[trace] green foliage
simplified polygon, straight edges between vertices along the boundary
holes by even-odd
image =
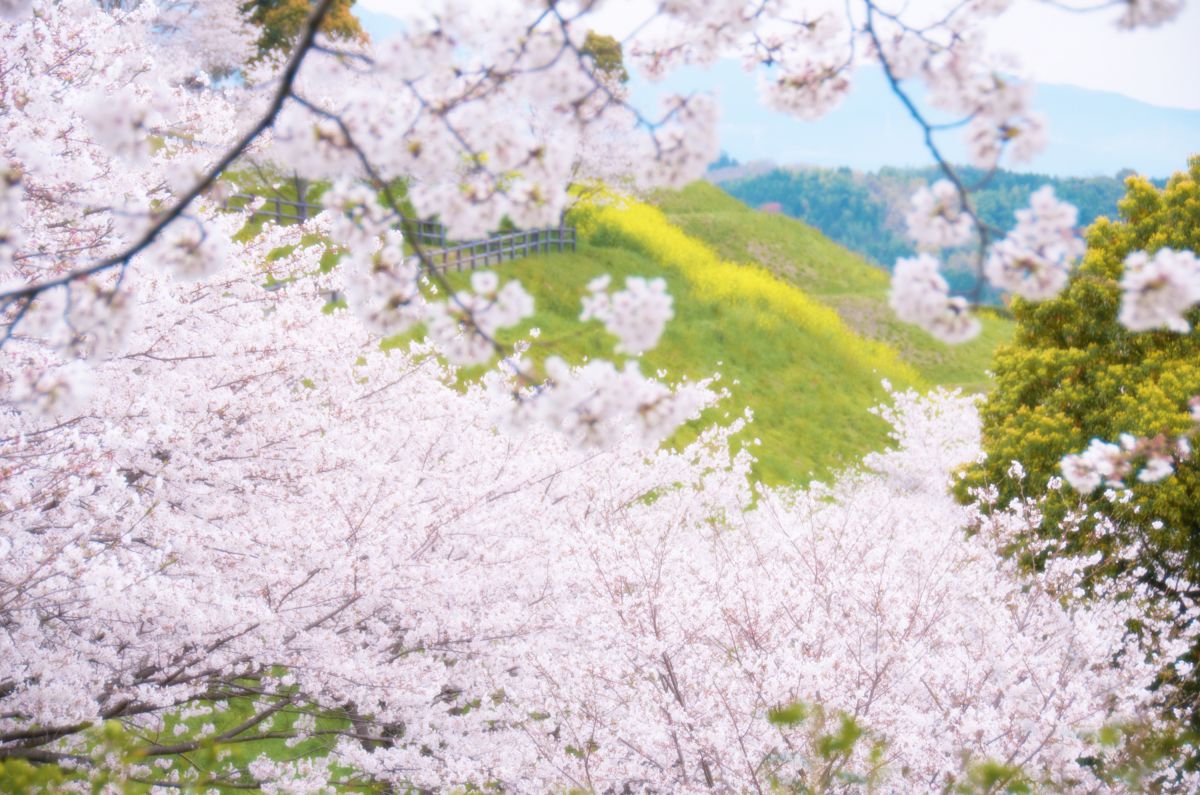
[[[839,243],[859,252],[883,266],[889,267],[898,256],[907,256],[911,248],[895,230],[889,230],[888,216],[889,206],[883,195],[868,180],[867,175],[842,168],[835,169],[778,170],[728,183],[724,187],[732,195],[752,206],[777,201],[788,215],[805,221]]]
[[[784,726],[793,726],[801,723],[806,720],[810,712],[809,706],[802,702],[795,702],[789,705],[773,708],[768,711],[768,719],[773,725]]]
[[[624,63],[622,47],[619,41],[611,36],[589,30],[587,34],[583,45],[580,49],[583,53],[591,57],[595,65],[596,70],[618,81],[623,84],[628,82],[629,76]]]
[[[68,775],[64,768],[47,764],[35,765],[23,759],[0,760],[0,792],[37,794],[42,793],[51,793],[61,791],[68,779]]]
[[[986,389],[993,350],[1011,336],[1012,323],[1000,312],[981,311],[983,330],[979,338],[962,345],[946,345],[918,328],[898,321],[888,304],[889,276],[882,271],[801,221],[781,215],[756,212],[714,186],[701,182],[676,192],[660,192],[653,198],[673,223],[689,235],[709,244],[727,261],[757,263],[786,283],[792,284],[836,311],[845,323],[862,336],[889,345],[929,383],[975,390]]]
[[[160,731],[135,728],[113,719],[83,730],[71,753],[75,763],[70,766],[14,759],[0,760],[0,793],[50,794],[71,791],[117,792],[139,795],[164,789],[154,787],[155,782],[177,782],[181,791],[192,793],[251,790],[254,780],[248,771],[250,763],[263,756],[275,761],[324,758],[330,753],[340,733],[353,729],[350,719],[342,711],[298,703],[278,711],[259,724],[250,725],[247,721],[261,711],[262,705],[233,691],[229,698],[213,701],[205,714],[184,718],[181,712],[167,713]],[[374,784],[352,769],[334,765],[332,771],[338,793],[368,793],[378,791]],[[308,714],[315,718],[306,730],[299,723]],[[285,740],[295,734],[305,735],[290,742]]]
[[[1074,768],[1052,771],[1050,779],[1035,778],[1017,762],[979,757],[965,749],[959,752],[959,766],[940,786],[946,795],[1029,795],[1033,793],[1114,791],[1131,792],[1182,792],[1174,774],[1163,764],[1194,745],[1197,735],[1164,730],[1161,726],[1133,723],[1108,725],[1081,737],[1088,750]],[[818,703],[795,702],[768,710],[767,720],[789,734],[790,763],[800,759],[802,774],[775,781],[778,792],[814,795],[836,792],[898,791],[887,775],[888,739],[849,714],[830,711]],[[769,766],[785,761],[774,756],[764,763]]]
[[[775,781],[778,791],[798,795],[817,795],[821,793],[850,791],[859,792],[877,792],[886,774],[886,741],[866,728],[852,715],[842,712],[831,713],[819,704],[795,702],[768,710],[768,721],[788,732],[791,737],[789,748],[800,757],[802,774]],[[795,763],[794,759],[767,759],[766,764]]]
[[[1119,791],[1136,792],[1172,792],[1184,789],[1169,766],[1171,762],[1194,754],[1200,737],[1196,732],[1142,723],[1126,723],[1105,726],[1090,736],[1085,737],[1094,750],[1090,755],[1080,760],[1081,764],[1091,769],[1097,778]]]
[[[308,0],[247,0],[242,5],[242,13],[262,30],[257,43],[260,57],[275,54],[288,54],[312,11],[313,3]],[[368,36],[351,10],[355,0],[336,0],[322,23],[321,32],[335,38],[365,40]]]
[[[1191,426],[1187,399],[1200,393],[1200,333],[1130,332],[1117,323],[1124,258],[1134,250],[1200,249],[1200,157],[1193,157],[1187,172],[1176,174],[1161,191],[1144,179],[1131,177],[1120,210],[1123,221],[1100,220],[1089,230],[1087,254],[1067,289],[1058,298],[1038,304],[1016,301],[1017,339],[996,354],[996,386],[982,410],[985,461],[968,469],[957,487],[960,498],[967,499],[972,488],[995,483],[1001,506],[1020,496],[1044,497],[1042,524],[1030,530],[1012,550],[1028,567],[1039,568],[1049,555],[1098,556],[1079,583],[1086,595],[1111,582],[1132,582],[1151,593],[1148,609],[1168,615],[1185,599],[1170,582],[1200,583],[1200,470],[1194,458],[1179,462],[1175,475],[1157,484],[1131,482],[1132,499],[1126,504],[1113,503],[1098,492],[1082,497],[1065,485],[1051,491],[1047,485],[1064,455],[1082,451],[1095,438],[1114,442],[1122,432],[1146,437],[1179,435]],[[1190,714],[1193,728],[1200,728],[1200,680],[1193,667],[1178,707]],[[1119,519],[1123,529],[1115,533],[1097,533],[1094,511]],[[1064,538],[1059,526],[1070,511],[1085,516],[1081,529]],[[1011,461],[1020,461],[1029,475],[1022,484],[1004,476]],[[1132,562],[1120,553],[1124,545],[1140,543],[1140,557]],[[1163,679],[1178,679],[1174,668],[1166,668]],[[1195,664],[1200,648],[1194,646],[1187,658]],[[1200,311],[1192,311],[1191,323],[1200,322]]]
[[[967,764],[965,774],[952,786],[950,791],[962,795],[992,795],[1000,793],[1008,793],[1012,795],[1027,795],[1035,791],[1020,767],[994,760],[985,760]]]

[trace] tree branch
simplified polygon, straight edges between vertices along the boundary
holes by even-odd
[[[315,45],[315,39],[322,23],[336,0],[320,0],[302,30],[296,47],[280,78],[279,86],[266,112],[206,173],[196,184],[150,226],[137,241],[125,249],[90,266],[73,270],[59,277],[6,292],[0,294],[0,309],[15,303],[22,303],[16,316],[9,324],[5,337],[0,340],[0,347],[10,338],[17,323],[21,320],[33,299],[43,292],[66,285],[72,281],[90,276],[118,266],[124,267],[135,256],[152,244],[166,227],[179,218],[191,203],[207,191],[228,167],[234,163],[263,133],[273,125],[285,102],[292,94],[296,78],[306,55]]]

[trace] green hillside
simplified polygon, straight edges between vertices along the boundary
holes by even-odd
[[[580,300],[590,279],[607,272],[618,287],[626,276],[664,277],[674,298],[675,315],[658,347],[642,357],[642,372],[666,371],[668,380],[704,378],[717,372],[733,397],[721,404],[714,417],[735,416],[749,406],[756,419],[741,435],[742,442],[762,441],[751,448],[758,459],[755,475],[769,484],[827,478],[834,470],[887,443],[887,426],[867,410],[888,399],[880,381],[886,378],[898,387],[925,386],[924,379],[889,347],[858,336],[832,309],[759,266],[723,260],[712,248],[672,225],[658,208],[629,201],[619,206],[581,206],[571,213],[581,239],[578,252],[544,255],[507,263],[496,269],[502,277],[517,277],[535,297],[537,316],[509,334],[509,340],[525,335],[532,326],[542,330],[531,353],[535,358],[556,354],[577,362],[588,356],[611,356],[613,341],[598,324],[579,324]],[[695,430],[685,430],[678,441],[685,441]]]
[[[630,200],[584,203],[572,211],[569,222],[577,225],[580,243],[576,252],[545,254],[497,266],[501,277],[520,279],[535,298],[536,316],[501,337],[505,343],[527,338],[531,327],[541,330],[529,354],[535,360],[556,354],[577,363],[591,357],[612,357],[613,342],[599,324],[580,324],[580,300],[590,279],[608,273],[618,288],[627,276],[664,277],[674,298],[675,314],[659,347],[643,356],[643,373],[666,372],[666,380],[699,379],[718,373],[732,396],[695,427],[683,429],[674,441],[686,442],[702,424],[752,410],[756,420],[739,438],[757,456],[756,477],[769,484],[824,479],[867,452],[887,444],[887,426],[867,410],[887,399],[883,379],[901,388],[942,384],[984,388],[992,349],[1011,334],[1008,321],[989,315],[982,339],[962,347],[946,346],[919,330],[896,321],[887,305],[888,275],[796,220],[754,211],[705,182],[654,196],[655,206]],[[469,274],[451,274],[451,281],[465,287]],[[472,379],[482,371],[471,368],[462,377]],[[412,334],[388,342],[402,345]]]
[[[710,183],[699,182],[679,191],[656,193],[654,200],[671,222],[692,237],[711,245],[722,258],[731,262],[756,263],[834,309],[848,325],[863,336],[890,345],[930,383],[982,390],[990,384],[986,373],[996,346],[1012,337],[1012,322],[996,313],[982,310],[983,331],[978,339],[961,346],[945,345],[921,330],[898,321],[887,304],[889,275],[802,222],[786,216],[755,211]]]

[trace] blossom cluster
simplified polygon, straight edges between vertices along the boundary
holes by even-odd
[[[718,106],[708,95],[667,96],[658,117],[644,115],[584,50],[592,5],[569,15],[564,9],[515,5],[482,27],[448,0],[412,9],[396,37],[373,44],[349,42],[306,50],[294,76],[273,58],[249,60],[257,31],[242,18],[242,2],[102,4],[40,1],[12,6],[3,33],[4,95],[19,98],[4,123],[6,191],[0,206],[0,262],[21,261],[0,279],[6,290],[62,290],[57,275],[128,265],[128,254],[153,237],[166,265],[197,278],[219,264],[228,230],[213,227],[211,213],[172,204],[211,176],[208,171],[255,119],[260,124],[243,152],[292,172],[299,181],[335,181],[326,205],[348,211],[330,222],[331,236],[358,261],[361,289],[376,284],[390,293],[370,312],[384,327],[411,324],[412,274],[388,252],[368,266],[368,253],[385,231],[360,184],[366,178],[374,191],[404,182],[408,206],[421,218],[438,217],[457,239],[480,238],[508,219],[522,228],[558,223],[574,198],[568,186],[596,179],[637,186],[679,185],[700,175],[718,151]],[[983,48],[982,23],[1006,9],[1005,2],[948,3],[944,9],[892,12],[873,4],[817,12],[790,2],[748,5],[738,2],[672,2],[653,9],[625,48],[631,65],[655,77],[689,64],[709,65],[720,53],[739,53],[746,64],[770,67],[762,88],[767,102],[805,120],[826,114],[850,88],[857,48],[864,45],[884,64],[902,96],[908,79],[926,83],[933,105],[966,119],[969,148],[978,164],[993,166],[1005,151],[1022,160],[1043,143],[1042,121],[1031,109],[1031,88]],[[1062,279],[1061,254],[1014,238],[1000,244],[990,264],[999,282],[1027,295],[1048,295]],[[918,196],[909,224],[923,248],[964,243],[971,225],[971,210],[940,183]],[[1177,14],[1179,2],[1129,2],[1122,25],[1156,25]],[[20,325],[31,306],[22,298],[4,303],[5,325]],[[163,230],[155,225],[164,208],[179,216]],[[972,325],[961,321],[947,337],[961,339]],[[452,317],[439,324],[448,333],[467,319]],[[241,81],[212,79],[240,68]],[[67,300],[66,326],[74,323],[75,304]],[[482,344],[463,355],[482,357]]]
[[[646,449],[652,449],[668,438],[686,421],[698,419],[701,410],[711,405],[717,396],[710,388],[710,381],[683,383],[671,388],[660,381],[643,376],[636,361],[628,361],[621,367],[604,360],[594,360],[574,368],[559,357],[549,357],[544,366],[546,381],[532,388],[514,391],[512,385],[502,380],[492,383],[495,391],[513,393],[516,399],[503,404],[496,418],[500,426],[520,434],[539,424],[554,429],[579,446],[588,449],[609,447],[617,440],[632,433]]]
[[[974,224],[970,216],[962,210],[962,200],[957,188],[949,180],[941,179],[930,186],[920,188],[912,197],[910,210],[906,216],[908,234],[920,248],[933,250],[961,246],[970,241],[974,230]]]
[[[902,321],[918,325],[940,340],[951,343],[963,342],[976,336],[980,329],[979,321],[970,315],[968,302],[962,296],[949,296],[949,285],[939,272],[939,261],[928,253],[920,253],[916,257],[899,259],[894,268],[889,299],[891,307]]]
[[[992,248],[985,266],[985,274],[992,284],[1032,301],[1046,300],[1058,294],[1066,286],[1072,264],[1084,253],[1085,245],[1077,230],[1077,208],[1056,198],[1052,186],[1042,187],[1031,196],[1029,208],[1016,211],[1017,224],[1009,234]]]
[[[348,261],[341,263],[344,288],[348,304],[366,326],[375,333],[385,337],[405,332],[425,317],[425,300],[420,291],[418,262],[405,254],[402,233],[397,230],[387,230],[378,251],[371,255],[370,249],[352,251]]]
[[[1125,479],[1136,471],[1137,481],[1145,483],[1157,482],[1173,474],[1178,461],[1190,458],[1192,451],[1191,439],[1200,429],[1200,396],[1191,400],[1191,413],[1195,426],[1190,432],[1171,438],[1161,435],[1151,438],[1142,438],[1129,434],[1121,434],[1118,445],[1094,438],[1083,453],[1066,455],[1061,461],[1060,466],[1064,477],[1073,489],[1084,495],[1090,494],[1103,485],[1119,490],[1126,489]]]
[[[1031,196],[1029,208],[1016,211],[1016,225],[1010,233],[991,247],[982,272],[993,285],[1033,301],[1045,300],[1059,294],[1067,284],[1073,263],[1084,253],[1085,245],[1077,230],[1077,208],[1056,198],[1051,186],[1042,187]],[[892,305],[901,319],[921,325],[946,341],[957,342],[972,338],[978,329],[978,324],[967,319],[967,302],[946,297],[948,289],[938,271],[938,260],[923,252],[916,259],[899,259],[893,272]],[[962,206],[959,190],[947,179],[917,190],[906,218],[910,236],[925,250],[964,244],[971,236],[974,228],[973,215]],[[1154,302],[1156,294],[1147,296],[1146,301]],[[1180,300],[1174,292],[1170,300]]]
[[[884,766],[895,790],[952,787],[965,757],[1019,759],[1046,785],[1072,786],[1090,749],[1080,730],[1149,716],[1156,669],[1135,653],[1115,657],[1134,606],[1120,601],[1066,609],[1050,587],[1028,581],[980,539],[962,533],[972,514],[945,494],[950,471],[980,452],[972,402],[950,395],[896,395],[896,448],[811,489],[750,489],[750,455],[729,448],[741,425],[702,427],[700,412],[716,399],[712,380],[668,385],[641,375],[638,364],[550,359],[535,379],[520,350],[481,385],[450,386],[454,363],[485,363],[500,353],[496,334],[533,311],[530,294],[515,280],[473,273],[469,289],[447,291],[416,242],[396,230],[396,200],[379,201],[402,182],[416,216],[441,218],[454,238],[480,236],[509,219],[521,227],[560,223],[573,182],[620,176],[638,185],[679,184],[699,175],[716,152],[716,104],[708,97],[670,97],[658,119],[644,118],[581,51],[592,3],[569,17],[561,4],[518,4],[482,25],[455,2],[416,4],[400,35],[374,48],[349,43],[301,52],[288,70],[272,59],[248,62],[256,32],[241,17],[241,0],[201,3],[30,2],[0,5],[0,307],[8,335],[0,348],[0,758],[65,759],[95,777],[82,790],[136,781],[173,789],[208,783],[181,757],[248,707],[237,741],[286,738],[292,747],[318,731],[314,716],[270,726],[297,706],[336,719],[329,759],[217,759],[215,776],[237,788],[300,792],[381,780],[395,789],[477,787],[482,781],[508,791],[747,791],[794,779],[803,787],[816,750],[801,732],[770,725],[770,707],[802,699],[855,714],[890,741]],[[747,60],[779,69],[765,90],[772,105],[813,119],[833,107],[849,87],[854,49],[865,35],[895,75],[921,77],[939,106],[970,117],[968,142],[975,161],[994,166],[1004,151],[1020,159],[1043,141],[1027,88],[1004,78],[982,52],[973,23],[1005,3],[960,3],[919,37],[893,15],[869,30],[784,4],[671,0],[629,49],[633,65],[657,74],[740,47]],[[288,228],[222,209],[220,169],[239,179],[264,164],[333,185],[323,199],[329,212]],[[674,310],[663,283],[631,279],[615,294],[595,283],[582,308],[634,355],[657,343]],[[925,252],[896,266],[892,304],[906,320],[961,341],[979,329]],[[1134,260],[1123,285],[1136,315],[1172,325],[1185,308],[1161,299],[1162,279],[1188,282],[1186,254]],[[1051,196],[1040,197],[1017,243],[1053,265],[1069,259],[1068,212]],[[968,208],[937,185],[917,205],[926,242],[958,240]],[[88,728],[118,720],[139,753],[95,756],[97,735]],[[378,339],[425,323],[431,344],[384,352]],[[1124,473],[1109,447],[1099,444],[1084,463],[1105,479]],[[1155,24],[1172,3],[1132,3],[1130,24]],[[692,443],[660,447],[684,421],[697,421]],[[1034,293],[1057,271],[1005,278]]]
[[[1118,23],[1121,27],[1130,29],[1140,27],[1157,27],[1176,18],[1182,10],[1184,5],[1183,0],[1126,0],[1124,11]]]
[[[509,280],[501,289],[497,275],[489,270],[472,273],[471,290],[457,291],[449,301],[429,303],[426,319],[429,337],[451,361],[460,364],[485,364],[495,356],[495,333],[499,328],[514,325],[533,313],[533,300],[517,280]]]
[[[1164,248],[1151,255],[1141,251],[1134,252],[1125,259],[1125,269],[1121,280],[1122,298],[1119,320],[1126,328],[1135,331],[1146,331],[1164,328],[1179,333],[1187,333],[1192,328],[1184,314],[1200,302],[1200,261],[1191,251],[1180,251]]]
[[[665,279],[657,278],[649,281],[640,277],[627,277],[625,289],[610,295],[607,291],[611,278],[604,274],[588,284],[589,295],[584,298],[580,320],[586,321],[594,319],[603,322],[607,331],[619,339],[616,351],[636,355],[655,348],[667,323],[673,316],[671,296],[667,293]]]

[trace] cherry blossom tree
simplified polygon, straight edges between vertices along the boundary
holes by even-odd
[[[91,397],[75,409],[64,396],[48,414],[6,412],[1,430],[6,537],[1,572],[0,759],[52,762],[115,781],[274,786],[288,792],[365,778],[421,787],[490,782],[520,791],[562,788],[744,791],[815,774],[805,732],[770,724],[769,709],[803,699],[852,714],[888,741],[880,772],[899,787],[939,788],[961,773],[963,758],[1005,760],[1050,783],[1085,780],[1086,735],[1111,721],[1149,720],[1151,662],[1108,663],[1123,634],[1128,604],[1067,609],[961,530],[970,517],[944,490],[951,467],[977,454],[977,422],[970,399],[900,395],[886,416],[897,424],[897,451],[870,456],[863,473],[805,491],[749,491],[747,455],[730,456],[726,440],[741,424],[712,429],[679,453],[654,449],[636,429],[610,434],[602,451],[582,449],[556,428],[506,435],[492,429],[511,401],[499,375],[459,395],[446,384],[449,373],[421,351],[380,353],[369,330],[345,312],[320,312],[332,276],[308,276],[264,292],[255,277],[261,262],[291,231],[275,227],[237,247],[220,276],[191,284],[140,258],[127,275],[141,286],[123,353],[93,365]],[[331,756],[290,762],[234,757],[200,770],[184,761],[193,750],[305,738],[330,739]],[[312,273],[324,247],[314,244],[273,262],[281,272]],[[96,731],[116,720],[131,751],[117,755]],[[254,710],[233,725],[221,715],[238,699]]]
[[[961,398],[896,396],[897,450],[873,456],[835,485],[799,491],[751,490],[746,456],[729,454],[730,427],[712,427],[682,451],[658,449],[674,429],[718,398],[710,382],[671,384],[642,375],[635,359],[533,366],[495,335],[534,310],[522,285],[482,271],[457,290],[435,266],[396,194],[399,180],[417,217],[439,217],[455,237],[482,236],[507,218],[521,227],[557,223],[579,181],[617,177],[639,186],[684,184],[716,156],[716,105],[707,96],[673,97],[653,120],[636,111],[586,47],[591,3],[512,2],[482,26],[449,1],[416,9],[398,38],[376,47],[319,36],[336,1],[317,0],[286,59],[252,59],[257,33],[234,2],[152,5],[38,0],[0,5],[0,272],[0,395],[0,624],[0,761],[57,765],[79,790],[107,782],[309,791],[371,779],[401,787],[498,786],[512,790],[755,790],[813,775],[811,738],[767,720],[771,708],[805,699],[857,716],[888,742],[883,758],[854,758],[907,789],[951,786],[966,757],[1018,764],[1046,786],[1103,786],[1075,761],[1088,751],[1087,734],[1112,721],[1156,722],[1146,690],[1158,668],[1132,654],[1113,664],[1131,604],[1064,607],[1048,584],[1025,581],[981,539],[962,536],[973,515],[946,496],[949,469],[978,454],[973,408]],[[1077,252],[1072,209],[1039,191],[1014,232],[995,247],[904,81],[926,81],[940,107],[963,116],[974,159],[989,166],[1035,152],[1044,136],[1025,87],[1003,76],[982,47],[982,22],[1008,4],[967,1],[926,19],[863,0],[844,12],[809,13],[789,3],[664,2],[624,47],[632,66],[652,75],[731,51],[773,67],[763,98],[804,120],[835,107],[863,59],[876,59],[926,135],[948,181],[915,198],[909,226],[925,247],[961,242],[973,228],[989,278],[1031,299],[1054,293]],[[247,236],[248,213],[223,209],[232,171],[257,168],[330,183],[321,217]],[[674,308],[661,283],[632,278],[617,289],[600,279],[581,298],[581,322],[601,321],[629,355],[654,347]],[[970,336],[969,300],[949,294],[931,252],[897,269],[896,311],[950,338]],[[1191,283],[1192,254],[1148,251],[1132,257],[1126,290],[1133,324],[1172,323],[1196,298],[1149,299],[1163,283]],[[290,762],[231,754],[199,768],[192,752],[324,737],[329,754]],[[1122,25],[1167,22],[1179,3],[1128,1]],[[447,386],[455,366],[501,360],[500,368],[461,395]],[[429,342],[406,352],[382,353],[378,340],[423,323]]]

